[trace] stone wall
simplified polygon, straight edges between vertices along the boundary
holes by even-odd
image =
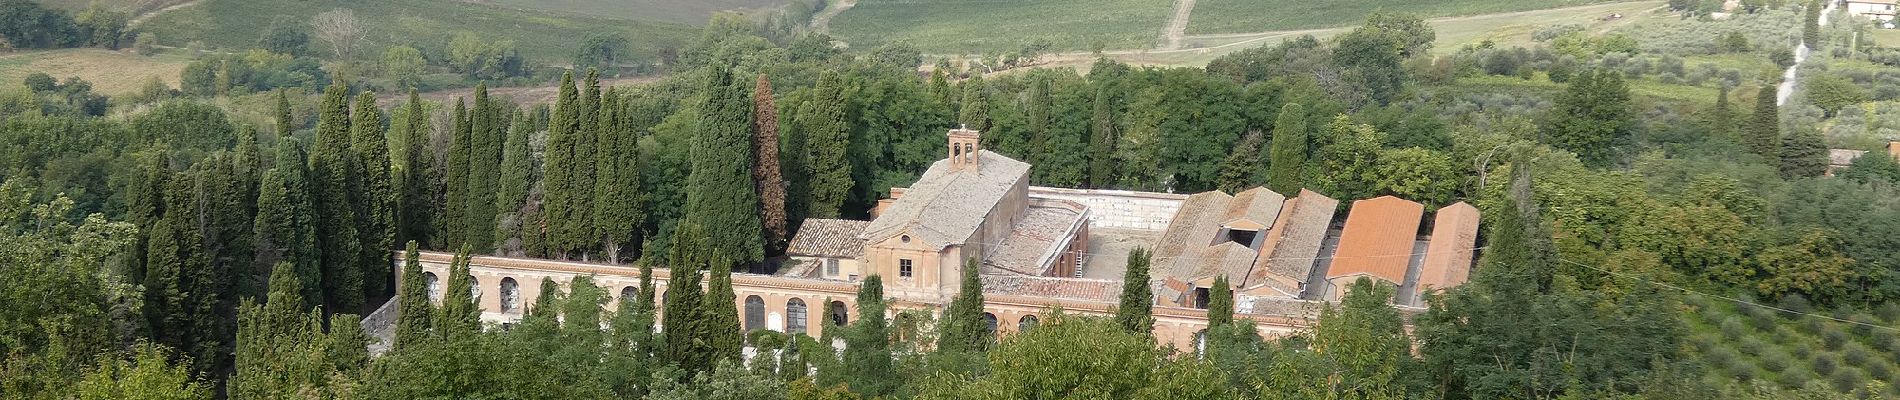
[[[1115,190],[1100,190],[1039,187],[1031,186],[1028,194],[1034,197],[1075,201],[1089,207],[1088,217],[1091,228],[1103,228],[1162,231],[1166,229],[1187,196],[1177,194]]]

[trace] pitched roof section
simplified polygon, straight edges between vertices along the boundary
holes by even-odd
[[[954,168],[951,159],[937,160],[905,193],[867,227],[861,237],[868,243],[877,243],[907,231],[913,236],[940,248],[964,243],[979,229],[984,219],[1011,189],[1026,179],[1030,165],[987,150],[979,150],[980,160],[975,167]]]
[[[1041,201],[1026,210],[1000,245],[992,248],[984,261],[987,266],[1015,273],[1031,275],[1043,275],[1069,242],[1065,239],[1071,238],[1083,223],[1085,207],[1077,203],[1062,200]]]
[[[1235,195],[1228,205],[1223,219],[1222,226],[1232,229],[1245,230],[1264,230],[1272,228],[1285,200],[1284,196],[1263,187],[1256,187]]]
[[[1302,189],[1295,197],[1287,200],[1262,245],[1263,252],[1247,282],[1248,287],[1267,285],[1292,296],[1299,296],[1301,283],[1305,282],[1311,273],[1339,201],[1312,191]]]
[[[786,253],[790,255],[837,258],[856,258],[862,255],[864,242],[858,238],[870,222],[853,220],[809,218],[805,220],[797,233],[789,243]]]
[[[981,275],[981,279],[985,294],[1008,295],[1031,297],[1088,300],[1111,302],[1118,300],[1122,287],[1122,281],[1091,279],[1039,277],[1005,275]]]
[[[1202,249],[1212,244],[1219,230],[1219,223],[1232,196],[1218,191],[1211,191],[1192,195],[1184,201],[1176,215],[1155,245],[1152,267],[1156,277],[1174,277],[1190,281],[1196,279],[1197,267],[1194,262],[1199,256]]]
[[[1459,285],[1467,281],[1472,262],[1481,213],[1474,207],[1462,201],[1437,210],[1429,243],[1417,282],[1418,292],[1423,293],[1435,289],[1445,289]]]
[[[1389,196],[1355,201],[1346,221],[1338,247],[1327,274],[1328,279],[1364,273],[1396,284],[1404,282],[1408,263],[1412,254],[1423,212],[1423,206],[1418,203]]]

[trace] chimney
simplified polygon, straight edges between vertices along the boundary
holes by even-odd
[[[951,162],[953,170],[965,168],[977,168],[980,157],[978,153],[981,149],[979,131],[967,129],[967,125],[960,125],[958,129],[953,129],[948,132],[948,143],[949,147],[948,158]]]

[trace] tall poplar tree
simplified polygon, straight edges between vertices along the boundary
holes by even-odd
[[[835,72],[822,72],[814,90],[815,96],[807,102],[807,111],[801,118],[806,137],[807,151],[805,174],[809,179],[810,196],[807,200],[808,218],[839,218],[842,214],[842,207],[850,194],[854,183],[851,177],[851,166],[849,158],[850,138],[849,128],[845,120],[843,91],[841,79]]]
[[[1282,107],[1272,131],[1267,187],[1271,190],[1284,195],[1293,195],[1303,187],[1302,177],[1309,144],[1309,132],[1306,126],[1307,117],[1302,106],[1296,103],[1289,103]]]
[[[196,206],[196,184],[190,176],[174,176],[166,180],[163,213],[148,230],[146,274],[143,281],[146,296],[145,311],[150,321],[154,340],[191,356],[195,371],[206,372],[213,370],[218,360],[221,334],[218,329],[223,318],[217,308],[219,289],[212,284],[214,278],[209,257],[204,250],[202,232],[198,229],[200,216]]]
[[[401,197],[398,209],[398,240],[404,241],[415,240],[425,247],[434,248],[441,245],[431,237],[432,211],[440,204],[439,179],[433,174],[436,170],[428,116],[417,91],[411,89],[403,111],[404,121],[392,121],[392,125],[401,123],[402,141],[401,152],[398,156],[392,174]]]
[[[410,241],[407,245],[398,299],[400,306],[393,349],[399,350],[417,345],[423,341],[428,340],[434,309],[425,276],[419,261],[418,242]]]
[[[1763,86],[1756,96],[1756,107],[1744,131],[1744,144],[1766,160],[1774,161],[1779,159],[1780,140],[1781,136],[1780,131],[1779,112],[1777,102],[1778,89],[1775,85],[1769,84]]]
[[[587,258],[593,246],[601,243],[595,225],[594,193],[596,188],[596,158],[599,150],[596,146],[601,124],[603,99],[597,70],[589,69],[580,88],[581,92],[572,150],[573,169],[569,174],[569,183],[563,190],[569,192],[569,214],[567,219],[562,220],[564,236],[571,239],[570,248],[580,251],[583,259]]]
[[[253,225],[254,262],[274,267],[280,263],[288,263],[301,291],[298,298],[306,303],[297,309],[304,310],[319,306],[323,302],[321,258],[319,252],[314,208],[310,198],[310,186],[305,162],[306,156],[297,141],[286,138],[278,143],[272,168],[264,172],[259,187],[259,194],[256,202],[258,209]]]
[[[279,140],[293,136],[295,129],[295,122],[291,106],[288,99],[287,94],[288,89],[281,88],[276,91],[275,102],[276,110],[275,121]]]
[[[785,180],[781,173],[779,148],[780,142],[778,112],[771,84],[766,75],[761,73],[757,78],[753,93],[752,125],[752,144],[753,156],[752,175],[760,201],[760,213],[764,229],[766,253],[780,253],[788,240],[787,230],[786,191]]]
[[[1115,146],[1117,141],[1113,98],[1109,85],[1099,83],[1094,99],[1090,125],[1091,145],[1089,157],[1090,166],[1089,187],[1098,188],[1110,187],[1116,180]]]
[[[464,101],[458,97],[452,116],[448,154],[446,161],[444,181],[445,193],[442,208],[444,212],[438,216],[439,231],[447,248],[458,248],[468,243],[467,226],[467,207],[470,195],[469,185],[472,157],[472,132],[469,109]]]
[[[984,351],[993,339],[983,316],[984,295],[976,258],[972,257],[966,260],[961,268],[961,284],[958,293],[946,310],[939,332],[937,347],[939,351],[962,352]]]
[[[503,142],[508,121],[502,106],[490,98],[484,81],[477,86],[469,118],[470,136],[467,191],[464,227],[467,241],[480,252],[492,252],[496,247],[495,235],[497,223],[497,190],[502,173],[501,169],[504,157]]]
[[[1124,283],[1114,317],[1117,325],[1130,332],[1146,335],[1152,333],[1154,320],[1152,313],[1153,296],[1150,280],[1150,271],[1151,253],[1146,248],[1136,248],[1129,253],[1123,279]]]
[[[715,69],[708,72],[703,88],[703,100],[698,107],[698,128],[691,151],[691,172],[688,179],[685,221],[706,229],[713,254],[724,256],[726,261],[749,265],[763,259],[762,227],[759,214],[759,197],[751,181],[751,142],[747,131],[750,109],[743,86],[734,85],[730,70]]]
[[[364,267],[360,265],[362,254],[356,205],[351,198],[353,178],[360,178],[358,169],[354,167],[356,158],[350,151],[351,142],[347,87],[333,84],[325,90],[320,109],[315,149],[310,156],[310,161],[318,230],[319,256],[322,261],[324,293],[328,312],[353,312],[361,309],[365,303],[365,286]]]
[[[857,311],[860,317],[849,329],[845,336],[846,346],[843,356],[845,382],[851,390],[863,396],[874,397],[887,395],[898,386],[897,377],[890,348],[888,323],[885,316],[886,306],[883,293],[881,275],[870,275],[861,282],[857,298]]]
[[[352,148],[361,167],[361,191],[354,196],[359,208],[359,233],[362,240],[362,257],[361,264],[364,268],[366,297],[376,298],[390,294],[392,289],[391,252],[395,249],[397,193],[391,181],[389,143],[380,109],[376,106],[374,93],[364,92],[357,97],[352,126]]]
[[[1736,115],[1730,100],[1730,94],[1731,88],[1726,84],[1721,84],[1718,97],[1711,116],[1711,131],[1715,136],[1724,138],[1735,139]]]
[[[546,142],[544,176],[542,180],[543,206],[541,212],[541,225],[547,230],[546,243],[548,254],[556,258],[566,259],[572,251],[580,246],[582,238],[573,237],[565,227],[568,220],[582,216],[572,207],[577,195],[568,189],[573,183],[573,172],[578,166],[575,150],[576,136],[580,134],[580,96],[574,87],[572,71],[563,75],[555,105],[550,117]]]

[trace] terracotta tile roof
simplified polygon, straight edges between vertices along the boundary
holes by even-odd
[[[1900,159],[1900,141],[1890,141],[1887,145],[1887,151],[1889,155]]]
[[[1285,200],[1284,196],[1263,187],[1256,187],[1234,195],[1232,200],[1228,202],[1226,211],[1221,226],[1235,229],[1254,230],[1263,230],[1271,228],[1281,210],[1282,204]]]
[[[1010,295],[1031,297],[1087,300],[1113,302],[1118,300],[1123,282],[1114,280],[1040,277],[1009,275],[981,275],[984,294]]]
[[[1445,289],[1457,286],[1465,282],[1470,272],[1480,219],[1480,212],[1474,207],[1462,201],[1438,210],[1435,216],[1433,230],[1417,282],[1418,292],[1422,293],[1435,289]]]
[[[864,242],[858,238],[870,222],[853,220],[809,218],[805,220],[788,246],[786,253],[790,255],[837,258],[856,258],[862,255]]]
[[[962,244],[980,228],[985,218],[1012,189],[1025,182],[1031,165],[982,149],[977,167],[953,168],[951,159],[938,160],[899,198],[866,227],[861,237],[868,243],[876,243],[905,232],[939,248]]]
[[[1418,203],[1389,196],[1355,201],[1347,218],[1337,250],[1327,273],[1328,279],[1361,274],[1365,274],[1397,284],[1404,282],[1407,268],[1423,213],[1423,206]]]
[[[1338,201],[1315,192],[1302,189],[1295,197],[1287,200],[1262,245],[1263,252],[1246,284],[1247,288],[1266,285],[1292,296],[1299,296],[1300,284],[1306,281],[1311,273],[1337,207]]]
[[[1211,191],[1191,195],[1184,201],[1176,215],[1157,242],[1152,258],[1152,269],[1156,278],[1173,277],[1186,281],[1193,281],[1199,269],[1195,262],[1203,248],[1212,245],[1219,232],[1219,223],[1232,196],[1218,191]]]
[[[1242,285],[1259,255],[1259,251],[1231,241],[1227,241],[1213,246],[1205,247],[1191,263],[1197,267],[1192,276],[1197,287],[1211,287],[1214,280],[1222,275],[1228,277],[1229,285]]]
[[[1065,239],[1071,237],[1083,221],[1085,207],[1072,201],[1038,201],[1038,205],[1027,208],[998,247],[993,245],[983,261],[987,266],[1015,273],[1031,275],[1043,275],[1066,243]]]

